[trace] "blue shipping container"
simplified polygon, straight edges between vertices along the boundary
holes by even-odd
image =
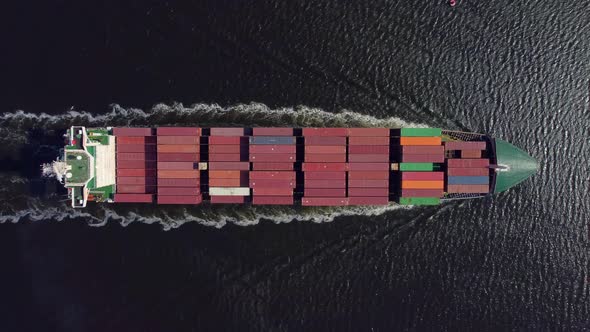
[[[249,144],[273,145],[291,145],[296,143],[296,137],[288,136],[253,136],[249,137]]]
[[[480,185],[489,184],[489,177],[487,176],[448,176],[448,180],[447,183],[450,184],[473,184],[475,185],[482,184]]]

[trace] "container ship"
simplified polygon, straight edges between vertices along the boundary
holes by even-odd
[[[207,204],[299,205],[310,206],[386,205],[395,202],[402,205],[435,205],[447,200],[478,198],[507,190],[535,173],[538,163],[524,151],[500,139],[483,134],[443,130],[436,128],[283,128],[225,128],[173,127],[141,128],[120,127],[90,128],[74,126],[67,131],[63,157],[52,165],[55,172],[61,175],[74,208],[85,208],[88,202],[174,204],[190,205]]]

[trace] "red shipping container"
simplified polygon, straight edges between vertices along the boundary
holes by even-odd
[[[158,127],[157,130],[157,135],[160,136],[200,136],[201,134],[201,129],[196,127]]]
[[[342,137],[318,136],[312,136],[310,137],[305,137],[304,141],[306,146],[317,145],[342,146],[347,144],[347,139],[346,137]]]
[[[445,158],[444,154],[435,155],[415,154],[403,154],[402,157],[402,162],[406,162],[427,163],[443,163],[445,159]]]
[[[364,179],[379,180],[388,180],[389,178],[389,171],[351,171],[349,172],[348,173],[348,180],[360,180]]]
[[[293,189],[291,188],[253,188],[252,191],[253,195],[262,196],[292,196],[293,194]]]
[[[114,201],[117,203],[152,203],[153,201],[153,195],[151,194],[115,194],[114,197]]]
[[[157,156],[157,160],[163,162],[186,162],[190,161],[195,162],[199,161],[200,157],[199,154],[193,153],[158,153]]]
[[[116,173],[118,177],[155,177],[156,175],[156,170],[154,169],[117,169]]]
[[[250,171],[249,176],[250,180],[262,180],[267,179],[272,180],[270,179],[277,180],[295,180],[296,176],[295,172],[285,171]]]
[[[390,129],[388,128],[349,128],[348,131],[348,136],[365,137],[389,137],[390,135]]]
[[[346,188],[346,182],[347,181],[343,180],[329,179],[331,180],[306,180],[304,183],[304,187],[307,188]]]
[[[156,162],[152,161],[130,160],[117,160],[117,169],[156,169]]]
[[[266,127],[256,127],[254,128],[253,129],[253,136],[293,136],[294,130],[293,132],[293,128],[288,128],[276,127],[272,128]]]
[[[352,145],[382,145],[389,146],[390,144],[390,138],[388,137],[350,137],[349,136],[348,141],[349,146]]]
[[[210,199],[210,203],[215,204],[241,204],[245,202],[245,196],[211,196]]]
[[[302,201],[302,206],[348,206],[348,198],[342,197],[303,197],[301,203]]]
[[[247,179],[239,178],[231,178],[227,179],[223,178],[210,178],[209,181],[209,187],[247,187],[249,183]]]
[[[152,186],[157,184],[156,179],[155,177],[117,177],[116,182],[117,185],[135,185]]]
[[[226,145],[209,145],[209,152],[210,154],[223,153],[229,153],[240,154],[242,150],[247,151],[247,147],[239,144],[228,144]]]
[[[321,154],[345,154],[346,152],[346,146],[340,146],[318,145],[314,145],[312,146],[305,146],[305,153],[308,154],[318,153]]]
[[[348,196],[363,196],[367,197],[374,196],[388,196],[389,194],[389,190],[386,186],[386,188],[348,188]]]
[[[389,185],[389,180],[387,179],[360,179],[358,180],[348,180],[348,186],[349,188],[353,187],[366,188],[379,188],[388,187]]]
[[[229,170],[210,170],[212,171],[208,171],[209,177],[210,178],[218,178],[237,179],[241,178],[244,176],[248,176],[248,172],[247,171],[243,171],[235,170],[237,171]]]
[[[117,153],[116,157],[118,161],[119,160],[125,160],[144,161],[155,161],[156,159],[156,154],[154,153]]]
[[[256,205],[293,205],[293,197],[291,196],[256,196],[252,198],[252,203]]]
[[[210,135],[213,136],[243,136],[244,134],[244,128],[239,127],[241,128],[210,128]]]
[[[486,148],[486,142],[478,141],[471,141],[467,142],[459,141],[453,141],[451,142],[444,142],[445,151],[446,150],[485,150]]]
[[[253,162],[295,162],[296,158],[295,154],[250,154],[249,156],[249,160]]]
[[[402,176],[402,180],[424,180],[422,181],[431,180],[444,180],[444,172],[416,172],[409,171],[405,172],[401,172]]]
[[[461,158],[479,159],[482,156],[482,152],[479,150],[461,150]]]
[[[268,179],[267,179],[250,179],[249,182],[249,187],[252,188],[259,188],[263,187],[272,188],[295,188],[296,185],[295,180]]]
[[[243,160],[241,159],[243,159],[239,153],[237,154],[224,153],[221,153],[217,154],[209,154],[208,159],[209,161],[216,162],[238,162]]]
[[[447,159],[448,166],[449,168],[454,167],[475,168],[479,168],[488,167],[489,165],[489,160],[487,159]]]
[[[221,145],[230,144],[236,145],[237,144],[248,144],[248,137],[236,136],[211,136],[208,138],[209,142],[208,142],[210,146],[213,145],[217,144]]]
[[[346,163],[311,163],[306,162],[302,163],[302,170],[305,171],[345,171],[347,167]]]
[[[158,136],[157,139],[157,144],[160,145],[196,145],[200,144],[200,137],[198,136]]]
[[[157,199],[157,203],[160,204],[194,204],[194,205],[202,203],[202,195],[190,196],[169,196],[165,195],[167,196],[158,196]]]
[[[353,146],[349,146],[348,149],[348,153],[351,154],[382,154],[389,155],[389,146],[379,145],[355,145]]]
[[[307,197],[345,197],[346,195],[346,189],[342,188],[341,189],[335,188],[308,188],[304,189],[304,196]]]
[[[123,144],[121,145],[117,145],[116,149],[118,154],[119,153],[151,153],[149,152],[155,153],[156,151],[156,145],[134,144]]]
[[[257,171],[260,170],[286,170],[284,171],[290,170],[290,171],[294,170],[294,164],[292,163],[288,163],[268,162],[254,162],[256,163],[252,163],[252,168]]]
[[[447,188],[447,192],[450,193],[488,193],[490,188],[489,189],[489,185],[448,185]]]
[[[402,154],[406,155],[407,154],[417,154],[438,155],[444,155],[444,146],[439,145],[436,145],[432,146],[402,146]]]
[[[200,187],[158,187],[157,192],[158,195],[190,195],[194,196],[200,194]]]
[[[345,180],[346,178],[346,172],[318,172],[308,171],[303,173],[304,175],[304,179],[307,180]]]
[[[156,186],[136,185],[124,185],[120,184],[122,185],[117,185],[116,189],[117,193],[155,193],[156,191]]]
[[[294,145],[250,145],[249,148],[249,152],[252,153],[273,153],[288,154],[292,154],[296,153],[296,146]]]
[[[127,144],[137,144],[141,145],[150,144],[155,144],[156,142],[155,137],[153,136],[118,136],[120,137],[116,137],[116,143],[117,145],[122,144],[120,145]]]
[[[402,189],[401,192],[401,197],[437,197],[439,198],[443,196],[443,190],[439,189]]]
[[[152,129],[150,128],[136,128],[121,127],[117,128],[113,128],[112,132],[114,136],[152,136]]]
[[[160,153],[200,153],[200,145],[157,145],[157,152]]]
[[[342,163],[346,162],[346,154],[312,154],[306,153],[304,157],[306,162],[322,162],[327,163],[331,162]]]
[[[304,137],[313,136],[347,136],[348,134],[348,128],[303,128],[302,132]]]
[[[198,164],[197,164],[193,162],[159,162],[157,163],[157,167],[160,171],[160,169],[175,170],[189,170],[198,169]]]
[[[349,162],[388,162],[389,160],[389,154],[349,154],[348,159]]]
[[[384,196],[378,197],[380,196],[370,197],[362,197],[356,196],[354,197],[348,197],[348,204],[351,205],[388,205],[389,203],[389,198],[388,196]]]
[[[158,170],[157,175],[157,177],[162,179],[169,178],[178,179],[182,178],[187,179],[193,179],[200,178],[200,171],[198,170]]]
[[[194,179],[174,178],[160,178],[156,180],[159,187],[200,187],[200,179],[198,178]]]
[[[489,168],[448,168],[447,171],[447,175],[450,176],[487,176],[491,173]]]
[[[364,163],[355,162],[347,164],[348,170],[353,171],[388,171],[390,166],[389,167],[389,163]]]

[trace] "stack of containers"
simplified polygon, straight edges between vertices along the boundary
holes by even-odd
[[[304,175],[304,194],[302,200],[302,205],[307,206],[341,206],[349,204],[346,195],[346,172],[347,168],[346,159],[347,140],[348,128],[304,128],[302,132],[303,134],[305,146],[304,161],[302,168]]]
[[[350,128],[348,131],[348,190],[348,203],[351,205],[386,205],[389,201],[389,164],[390,128]]]
[[[202,196],[200,188],[200,172],[198,169],[198,163],[200,159],[200,143],[201,129],[194,127],[159,127],[157,130],[157,143],[158,195],[157,200],[158,204],[200,204],[202,201]]]
[[[115,202],[144,203],[149,203],[153,201],[153,195],[156,191],[156,142],[151,128],[113,128],[112,132],[116,140],[116,193],[114,197]]]
[[[248,160],[248,138],[244,136],[244,128],[211,128],[208,145],[209,150],[208,154],[209,164],[209,194],[211,197],[211,203],[245,203],[245,197],[250,195],[250,190],[248,186],[248,174],[250,167]]]
[[[293,191],[296,185],[296,174],[294,170],[294,164],[296,161],[296,137],[293,136],[294,133],[293,128],[253,128],[253,136],[249,138],[249,159],[252,164],[252,170],[250,173],[249,185],[252,189],[253,197],[253,204],[293,205]]]
[[[444,185],[444,173],[434,171],[435,167],[435,163],[444,163],[445,159],[444,147],[441,144],[441,139],[442,131],[438,128],[401,128],[400,133],[401,163],[400,162],[401,180],[401,187],[400,204],[423,205],[435,205],[440,203],[440,199],[443,195]]]
[[[445,150],[460,150],[461,159],[447,159],[447,193],[489,193],[489,159],[481,159],[482,152],[486,147],[486,143],[481,141],[465,142],[456,141],[452,142],[445,142]]]

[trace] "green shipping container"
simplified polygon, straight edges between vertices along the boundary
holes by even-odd
[[[434,167],[433,163],[400,163],[399,166],[399,170],[402,171],[433,171]]]
[[[440,198],[420,197],[401,197],[399,203],[402,205],[436,205],[440,204]]]
[[[401,136],[420,137],[434,137],[432,136],[440,137],[442,134],[442,130],[439,128],[401,128]]]

